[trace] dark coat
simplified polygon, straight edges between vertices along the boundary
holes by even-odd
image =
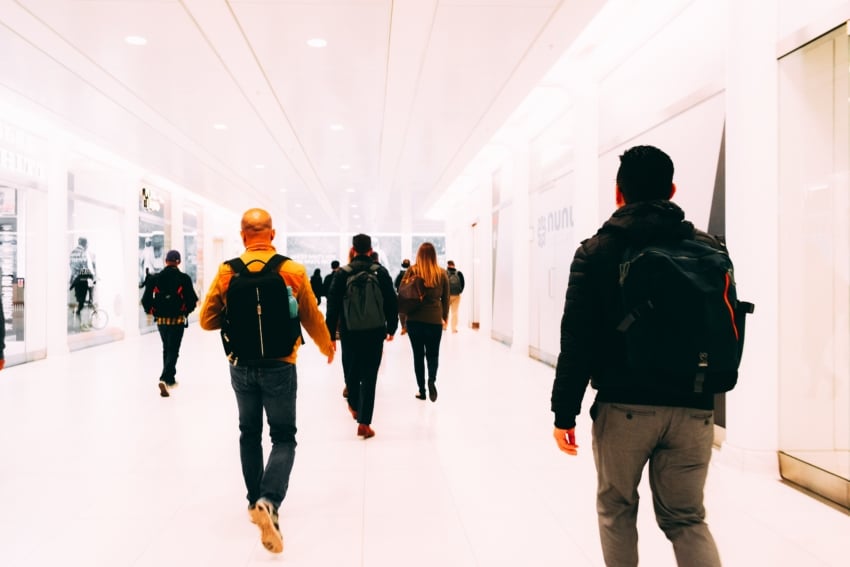
[[[560,354],[558,358],[551,402],[556,427],[564,429],[575,427],[575,418],[579,414],[588,382],[597,390],[596,402],[608,402],[713,409],[713,394],[679,395],[650,391],[635,385],[639,380],[627,366],[625,340],[616,328],[625,315],[620,296],[619,281],[619,266],[627,247],[639,247],[658,239],[695,237],[721,249],[724,245],[717,239],[694,228],[677,205],[666,200],[632,203],[618,209],[594,236],[581,243],[572,262],[561,324]]]

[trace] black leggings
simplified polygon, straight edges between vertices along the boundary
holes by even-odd
[[[414,369],[420,394],[425,392],[425,364],[427,361],[428,377],[428,382],[436,382],[439,357],[439,351],[442,334],[442,324],[433,324],[408,320],[406,326],[413,353]]]

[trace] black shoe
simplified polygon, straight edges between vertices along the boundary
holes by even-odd
[[[433,402],[435,402],[437,398],[438,394],[434,381],[429,381],[428,386],[429,399]]]
[[[169,393],[168,386],[164,381],[160,381],[158,384],[160,392],[160,396],[163,397],[169,397]]]
[[[426,396],[424,392],[421,392],[415,395],[415,396],[417,399],[424,400],[426,399]]]

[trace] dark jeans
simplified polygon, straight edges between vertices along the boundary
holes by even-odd
[[[377,376],[382,358],[383,344],[386,337],[386,331],[381,329],[362,331],[346,331],[341,334],[341,346],[343,354],[343,365],[346,384],[348,391],[348,403],[358,413],[358,423],[367,425],[371,424],[373,415],[375,398]]]
[[[183,324],[177,325],[157,325],[162,342],[163,348],[163,370],[158,380],[170,385],[175,384],[176,369],[176,365],[185,328]]]
[[[240,442],[240,453],[243,476],[246,485],[248,502],[252,506],[261,496],[278,508],[286,495],[295,454],[297,374],[295,365],[280,361],[274,361],[267,367],[230,366],[231,383],[236,396],[239,414]],[[272,448],[267,462],[264,467],[262,440],[264,409],[269,426]]]
[[[439,357],[439,351],[442,334],[442,325],[407,320],[407,330],[413,352],[414,370],[420,394],[425,392],[425,366],[427,361],[428,382],[436,382]]]

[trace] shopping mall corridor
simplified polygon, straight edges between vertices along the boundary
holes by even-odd
[[[277,557],[261,546],[256,528],[248,520],[239,463],[236,407],[218,337],[192,324],[187,332],[178,366],[179,386],[168,399],[159,397],[160,343],[156,333],[6,369],[0,373],[0,563],[6,567],[78,566],[93,567],[235,567],[278,564],[293,567],[527,567],[603,565],[596,528],[595,479],[588,418],[582,414],[577,432],[581,449],[577,459],[559,453],[553,440],[549,399],[553,370],[471,329],[443,336],[437,403],[416,400],[409,341],[401,335],[387,345],[378,384],[373,439],[362,441],[346,408],[339,359],[329,366],[310,342],[299,354],[298,447],[289,493],[280,512],[286,550]],[[707,486],[708,519],[726,566],[846,566],[850,515],[761,473],[744,473],[715,458]],[[675,564],[670,546],[655,525],[646,483],[639,519],[641,565],[661,567]]]

